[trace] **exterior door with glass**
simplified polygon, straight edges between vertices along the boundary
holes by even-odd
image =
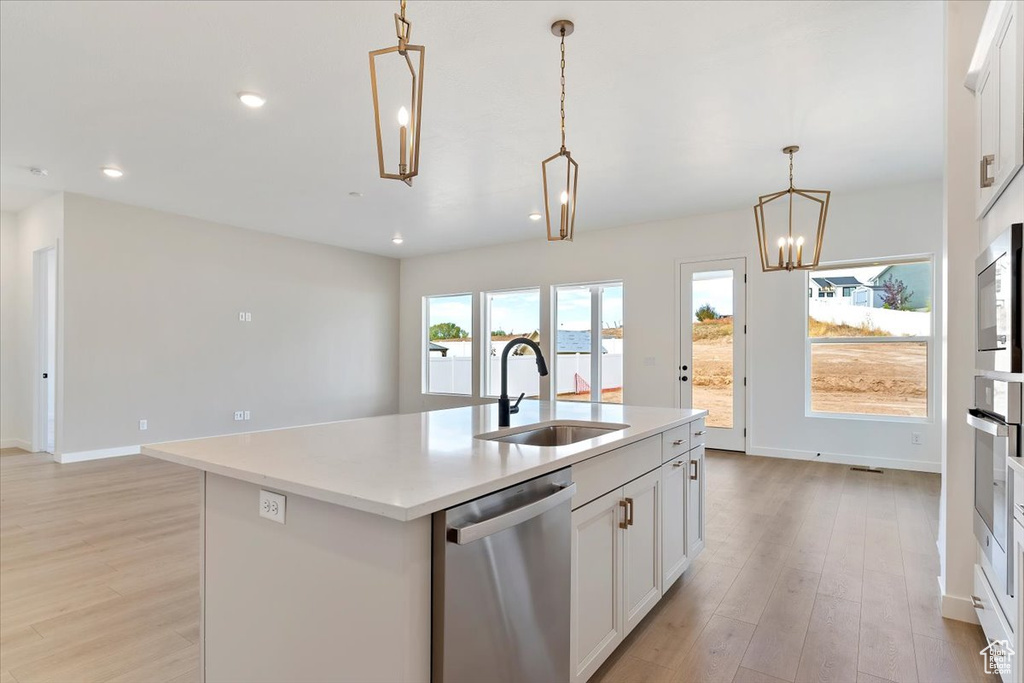
[[[707,409],[707,447],[744,452],[746,431],[745,364],[745,258],[696,262],[680,264],[680,343],[678,373],[680,407]]]

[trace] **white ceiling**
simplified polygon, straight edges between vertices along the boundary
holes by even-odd
[[[543,224],[526,218],[541,207],[540,160],[558,150],[558,43],[547,27],[559,17],[575,20],[577,32],[567,40],[568,145],[580,165],[578,239],[595,229],[750,205],[758,194],[784,188],[787,170],[782,145],[801,144],[796,161],[797,184],[841,191],[942,175],[942,2],[408,2],[416,41],[427,45],[421,171],[413,187],[378,179],[367,51],[393,44],[395,2],[89,2],[59,3],[6,0],[0,4],[0,187],[4,209],[18,210],[40,192],[65,190],[386,255],[401,256],[543,237]],[[239,90],[255,90],[269,97],[263,110],[247,110],[234,97]],[[124,167],[125,178],[112,182],[98,172],[106,163]],[[31,165],[49,169],[46,179],[29,174]],[[395,231],[406,237],[401,248],[389,243]]]

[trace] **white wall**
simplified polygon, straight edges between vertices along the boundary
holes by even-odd
[[[68,193],[64,200],[65,222],[63,288],[64,406],[62,458],[88,457],[92,451],[128,450],[139,444],[388,413],[397,410],[398,261],[391,259],[237,228]],[[233,421],[235,410],[251,410],[250,422]],[[251,311],[252,322],[239,323],[238,312]],[[138,420],[148,419],[148,431],[138,431]]]
[[[548,243],[531,228],[528,242],[402,260],[401,286],[400,408],[405,412],[483,401],[467,398],[421,395],[422,296],[595,281],[623,280],[625,325],[624,402],[641,405],[672,406],[678,401],[676,261],[747,256],[750,394],[749,451],[768,455],[827,459],[938,471],[940,431],[936,418],[925,424],[894,421],[805,417],[804,358],[806,284],[802,273],[760,273],[751,210],[747,208],[729,212],[580,234],[574,244]],[[942,187],[938,180],[859,193],[834,193],[822,258],[833,261],[940,252],[942,243]],[[938,417],[940,364],[933,361],[930,376],[933,419]],[[551,305],[542,292],[541,338],[550,339]],[[923,432],[923,446],[910,446],[913,431]]]
[[[15,349],[20,343],[17,334],[17,316],[18,300],[16,293],[18,282],[18,240],[17,217],[14,213],[0,211],[0,447],[23,446],[28,439],[28,432],[23,431],[18,412],[20,408],[18,400],[19,394],[17,378],[20,373],[17,367]]]
[[[33,426],[32,406],[36,396],[34,357],[33,258],[35,250],[58,246],[58,288],[60,284],[62,262],[59,247],[63,231],[64,195],[57,194],[42,200],[20,212],[12,222],[10,215],[5,213],[2,276],[3,297],[1,302],[4,333],[2,358],[0,368],[3,372],[0,430],[0,441],[5,446],[14,446],[31,449]],[[56,407],[58,418],[57,449],[60,445],[59,421],[62,388],[60,346],[58,342],[57,356]],[[58,308],[58,341],[62,315]]]

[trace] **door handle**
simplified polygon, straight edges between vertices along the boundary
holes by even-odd
[[[691,460],[692,470],[690,476],[690,480],[698,480],[699,465],[697,460]]]
[[[989,154],[983,156],[980,162],[980,188],[986,188],[992,186],[994,183],[995,178],[988,175],[988,169],[994,162],[994,154]]]
[[[629,524],[629,518],[628,509],[629,503],[626,501],[629,499],[624,499],[619,501],[619,505],[624,511],[623,516],[623,520],[619,524],[619,528],[623,529],[627,529]]]

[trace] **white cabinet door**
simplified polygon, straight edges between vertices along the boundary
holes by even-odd
[[[979,217],[984,216],[1006,188],[1024,163],[1024,44],[1024,3],[1019,0],[999,6],[992,4],[989,11],[1002,11],[996,30],[974,83],[976,106],[977,139],[976,144],[978,169],[977,176],[977,208]]]
[[[688,481],[689,485],[687,507],[687,543],[689,559],[691,563],[704,548],[704,528],[705,466],[705,446],[699,446],[689,452]]]
[[[625,524],[626,518],[622,489],[618,489],[572,512],[572,541],[571,650],[571,681],[586,681],[623,639],[622,558],[623,530],[620,525]]]
[[[998,123],[996,156],[993,173],[997,193],[1014,174],[1021,163],[1021,132],[1022,125],[1021,101],[1024,77],[1021,67],[1021,51],[1019,26],[1021,3],[1009,3],[1006,14],[997,31],[993,44],[990,60],[998,77]]]
[[[687,491],[689,487],[689,455],[682,455],[662,466],[661,470],[662,476],[662,591],[667,591],[689,565],[686,536]]]
[[[978,78],[978,84],[976,92],[977,145],[976,145],[979,168],[977,176],[977,207],[980,216],[988,210],[995,186],[994,182],[995,160],[998,145],[998,133],[999,129],[998,116],[999,112],[998,101],[998,75],[995,70],[993,61],[989,58],[983,67]]]
[[[631,631],[659,600],[661,596],[661,544],[660,539],[661,473],[659,468],[625,485],[623,489],[623,496],[627,503],[627,527],[623,535],[623,568],[625,636]]]

